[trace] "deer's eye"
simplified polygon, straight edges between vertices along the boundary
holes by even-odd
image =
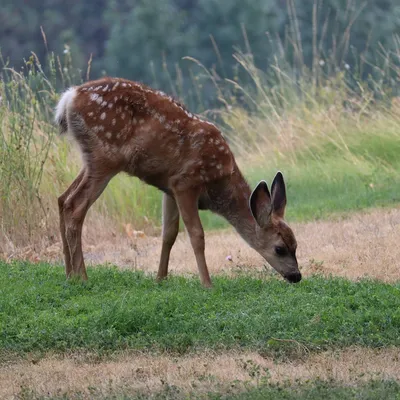
[[[279,256],[285,256],[287,253],[287,251],[285,247],[277,246],[276,245],[275,250],[276,254]]]

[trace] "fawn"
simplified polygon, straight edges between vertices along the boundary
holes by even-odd
[[[187,230],[195,256],[202,284],[207,287],[212,286],[206,262],[204,234],[198,210],[207,209],[222,216],[233,226],[246,242],[267,260],[271,266],[290,282],[295,283],[301,280],[296,257],[296,239],[291,229],[283,219],[286,205],[286,191],[283,176],[279,171],[273,180],[270,193],[265,181],[261,181],[252,192],[240,171],[228,144],[216,126],[194,115],[181,104],[162,92],[154,90],[143,84],[123,79],[107,77],[70,88],[63,93],[56,108],[55,119],[60,128],[60,134],[69,133],[77,143],[83,155],[83,168],[71,185],[58,199],[61,233],[67,278],[75,274],[87,280],[81,241],[82,226],[87,211],[101,194],[111,179],[120,172],[128,173],[163,191],[163,216],[162,247],[157,279],[167,278],[170,253],[178,233],[180,215]]]

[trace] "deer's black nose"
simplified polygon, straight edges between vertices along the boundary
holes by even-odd
[[[289,274],[284,277],[291,283],[297,283],[302,280],[302,276],[300,272],[294,272],[296,273]]]

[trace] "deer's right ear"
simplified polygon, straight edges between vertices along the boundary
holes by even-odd
[[[266,181],[261,181],[256,187],[253,191],[250,197],[249,204],[252,214],[259,226],[263,228],[268,224],[272,210],[271,197]]]

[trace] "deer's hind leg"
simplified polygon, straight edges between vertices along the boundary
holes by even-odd
[[[103,173],[92,168],[87,167],[84,171],[83,176],[75,189],[67,197],[64,202],[63,209],[63,216],[65,236],[69,252],[69,272],[67,276],[75,275],[79,276],[85,280],[87,279],[87,275],[83,257],[81,236],[83,223],[88,210],[101,194],[114,174],[107,173]]]
[[[72,267],[71,263],[69,246],[66,237],[65,223],[64,214],[64,208],[65,202],[74,190],[75,191],[81,182],[85,173],[85,169],[83,168],[75,179],[65,192],[61,195],[58,198],[59,216],[60,230],[62,241],[63,249],[65,264],[65,268],[66,276],[69,277],[72,271]]]
[[[176,240],[178,234],[179,228],[179,211],[175,200],[171,195],[163,194],[163,217],[162,240],[162,247],[157,278],[157,280],[161,280],[166,278],[168,274],[168,267],[170,255],[171,250]]]

